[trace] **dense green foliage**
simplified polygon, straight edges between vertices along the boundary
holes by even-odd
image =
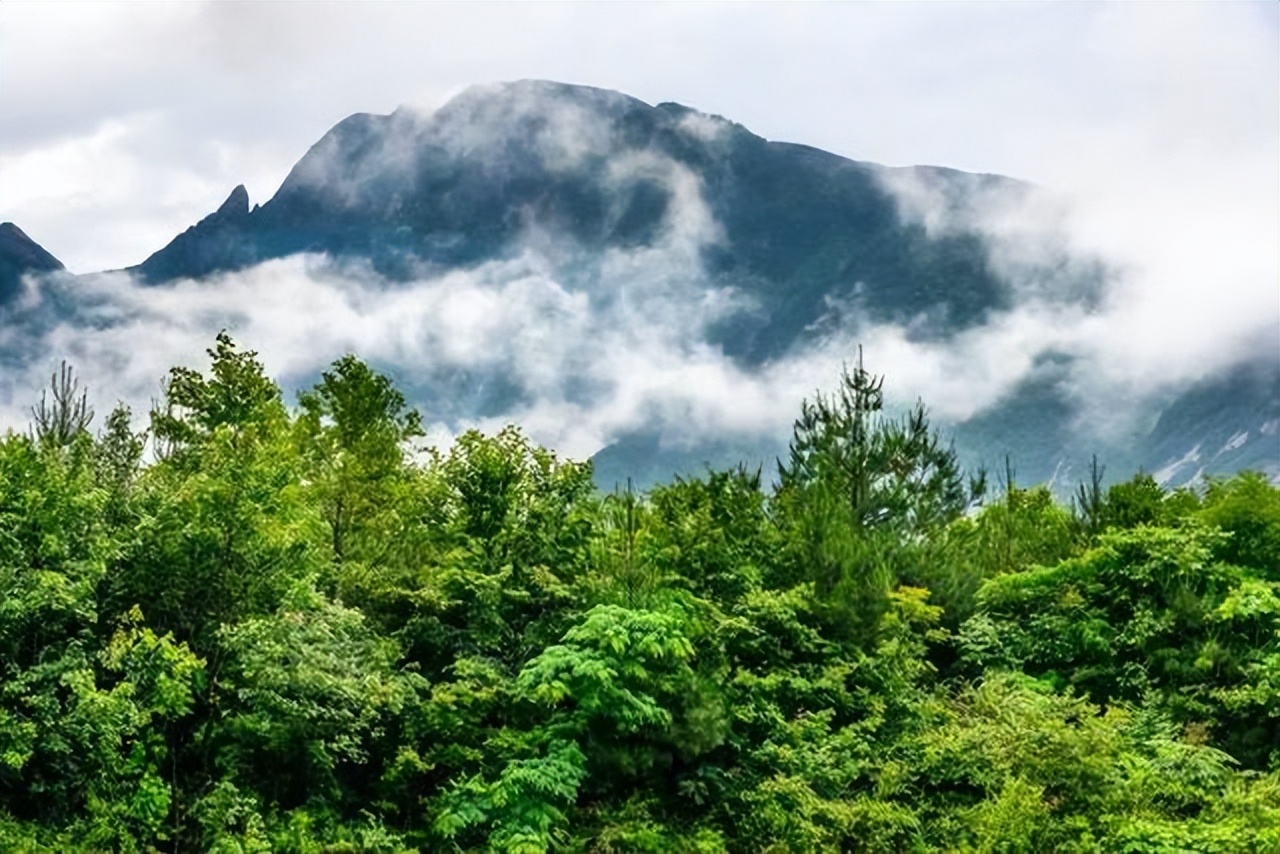
[[[857,367],[833,394],[806,405],[775,488],[746,470],[719,471],[638,493],[597,494],[589,465],[562,460],[509,429],[493,437],[467,432],[446,453],[413,449],[420,422],[391,383],[354,357],[342,358],[291,411],[254,356],[220,335],[208,374],[175,368],[144,436],[132,434],[127,410],[112,412],[98,437],[80,425],[0,438],[0,851],[395,852],[399,851],[606,852],[1274,852],[1280,849],[1280,491],[1250,473],[1169,495],[1147,478],[1085,491],[1074,510],[1060,506],[1046,489],[1007,487],[985,505],[919,409],[897,422],[881,414],[880,381]]]

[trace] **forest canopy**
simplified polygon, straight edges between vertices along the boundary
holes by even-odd
[[[32,431],[0,436],[0,852],[437,852],[1266,852],[1280,851],[1280,491],[1252,472],[1168,493],[1146,474],[1105,488],[1097,477],[1065,506],[1045,486],[1019,487],[1010,468],[995,489],[962,468],[921,405],[898,420],[883,412],[882,380],[857,365],[803,407],[776,479],[742,468],[677,479],[644,493],[595,489],[590,464],[562,459],[511,427],[495,435],[466,432],[446,450],[421,449],[421,420],[392,382],[355,356],[341,358],[291,407],[256,357],[220,334],[207,371],[173,368],[142,434],[122,407],[94,428],[92,407],[65,370],[33,410]]]

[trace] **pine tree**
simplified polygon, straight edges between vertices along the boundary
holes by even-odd
[[[794,427],[788,462],[779,464],[779,484],[775,502],[782,525],[790,531],[796,558],[805,565],[819,595],[833,604],[851,632],[866,638],[885,606],[887,594],[900,579],[904,568],[895,565],[906,546],[962,514],[986,487],[983,473],[967,483],[953,447],[945,445],[930,425],[923,403],[918,403],[898,421],[884,416],[883,378],[865,370],[860,350],[856,368],[843,370],[838,390],[831,397],[820,394],[804,404]]]
[[[34,435],[40,443],[60,447],[67,447],[77,436],[86,431],[94,416],[94,411],[87,403],[87,390],[81,390],[74,370],[63,360],[58,372],[52,375],[49,389],[42,392],[40,403],[32,408]]]

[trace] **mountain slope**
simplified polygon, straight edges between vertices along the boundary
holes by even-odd
[[[1218,474],[1250,469],[1261,471],[1274,482],[1280,482],[1280,364],[1265,361],[1242,364],[1221,375],[1196,383],[1165,408],[1143,446],[1143,465],[1161,484],[1176,485],[1193,482],[1204,474]]]
[[[63,270],[64,266],[59,260],[25,234],[18,226],[11,222],[2,222],[0,226],[0,306],[15,298],[20,289],[22,276],[28,273],[43,273]]]
[[[401,346],[415,361],[397,363],[414,400],[450,428],[480,420],[565,423],[603,412],[591,429],[602,486],[634,477],[641,485],[713,464],[766,464],[783,449],[791,399],[833,382],[839,361],[870,334],[887,329],[890,353],[934,352],[959,361],[976,352],[974,343],[1028,306],[1070,324],[1100,306],[1112,272],[1098,259],[1073,256],[1055,236],[1017,246],[1024,233],[990,226],[1017,220],[1040,191],[1018,180],[935,167],[892,168],[848,159],[807,146],[766,140],[733,122],[669,102],[653,106],[614,91],[541,81],[522,81],[469,89],[432,113],[355,114],[338,123],[300,159],[271,200],[252,208],[244,186],[236,187],[221,206],[128,272],[146,286],[214,277],[305,253],[325,258],[334,279],[357,281],[358,298],[411,293],[431,302],[402,305],[396,337],[454,342],[432,347]],[[1023,483],[1050,480],[1068,488],[1095,451],[1117,477],[1142,466],[1177,483],[1197,473],[1253,466],[1280,473],[1280,444],[1274,435],[1276,382],[1227,372],[1178,393],[1160,410],[1158,398],[1116,401],[1138,426],[1115,442],[1081,428],[1081,365],[1044,344],[1010,385],[977,407],[960,405],[951,424],[966,460],[997,466],[1010,454]],[[0,301],[13,298],[21,272],[60,269],[58,262],[8,224],[0,241]],[[694,398],[718,396],[711,383],[755,383],[750,403],[724,390],[709,417]],[[887,374],[890,391],[912,366],[893,363],[871,348],[868,365]],[[967,377],[1003,371],[997,356],[993,362]],[[646,373],[641,382],[623,383],[627,371]],[[209,317],[238,317],[240,305]],[[481,309],[459,305],[479,293]],[[301,306],[295,322],[315,323]],[[108,282],[96,297],[110,301]]]
[[[390,278],[481,263],[516,252],[533,231],[553,234],[563,247],[586,254],[651,245],[662,239],[672,217],[685,214],[709,218],[690,249],[709,278],[755,301],[757,310],[718,332],[718,343],[752,364],[779,355],[838,302],[854,300],[870,320],[909,323],[923,337],[939,337],[976,323],[1011,303],[1009,289],[990,268],[977,233],[929,235],[921,224],[905,221],[882,179],[887,170],[808,147],[767,141],[732,123],[673,104],[649,105],[615,92],[536,81],[472,88],[427,117],[403,109],[387,116],[356,114],[338,124],[303,157],[271,200],[251,212],[240,203],[233,214],[215,213],[134,268],[150,283],[201,276],[303,251],[364,258]],[[981,181],[1014,194],[1023,187],[1010,179],[979,175]],[[973,176],[928,169],[935,180],[970,180]]]

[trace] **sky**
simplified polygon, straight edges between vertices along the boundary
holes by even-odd
[[[432,110],[471,84],[539,77],[616,89],[651,103],[674,101],[734,120],[766,138],[805,143],[849,157],[892,165],[930,164],[1018,177],[1048,188],[1068,205],[1053,216],[1064,241],[1123,270],[1101,316],[1066,323],[1028,309],[965,343],[966,351],[910,352],[900,330],[878,330],[880,351],[914,363],[916,385],[945,400],[958,394],[945,375],[959,357],[979,359],[968,381],[992,375],[991,397],[1019,378],[1044,340],[1079,352],[1119,390],[1195,379],[1272,340],[1280,272],[1280,4],[1270,3],[875,3],[536,3],[87,3],[6,1],[0,5],[0,219],[13,221],[77,273],[135,265],[220,204],[236,184],[244,183],[254,204],[268,200],[296,161],[331,126],[352,112],[389,112],[402,104]],[[283,354],[291,338],[265,322],[254,345]],[[995,234],[1017,234],[1022,221],[987,223]],[[191,347],[157,347],[156,364]],[[190,300],[168,310],[192,312]]]

